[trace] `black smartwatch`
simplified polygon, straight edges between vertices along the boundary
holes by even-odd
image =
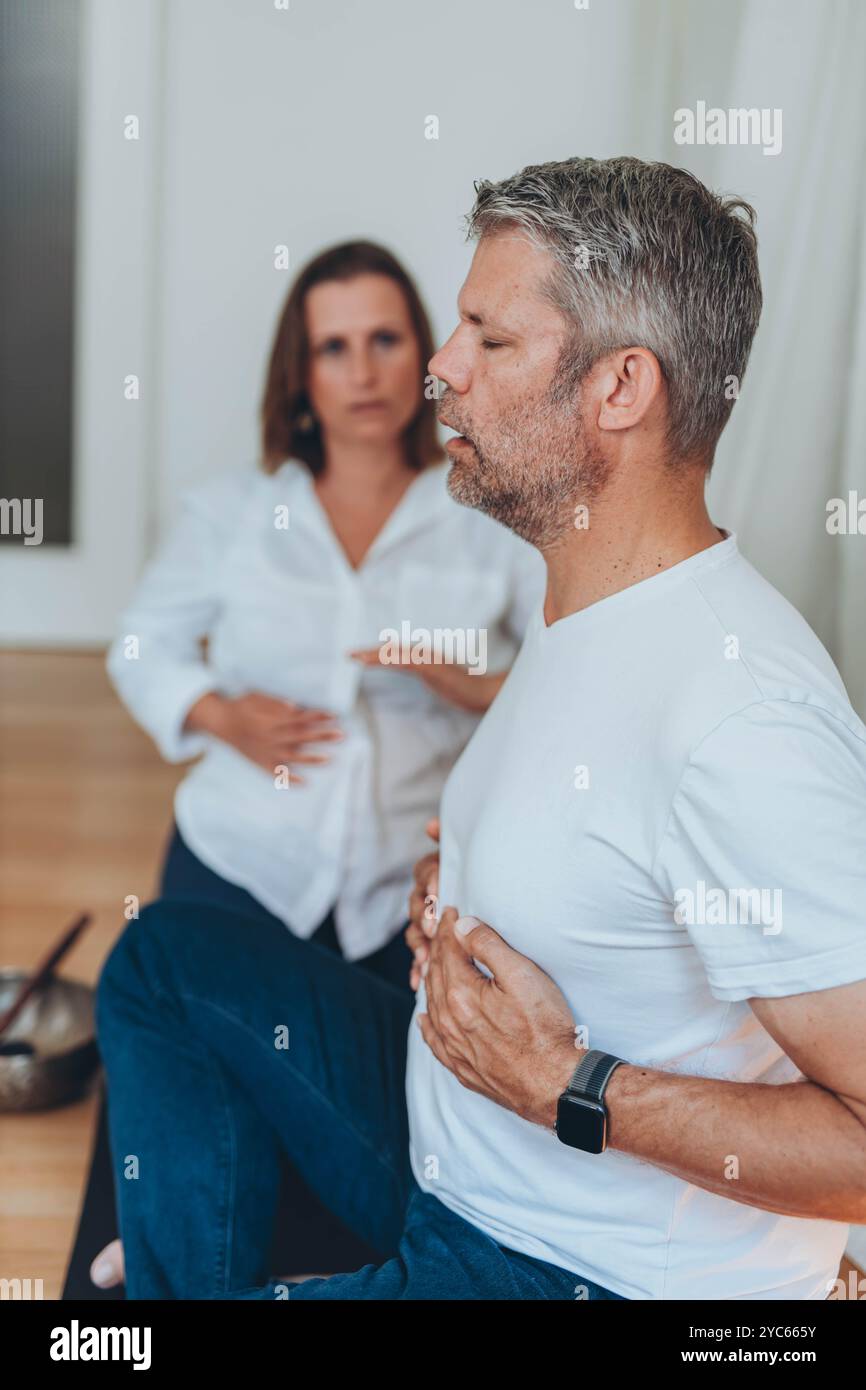
[[[598,1050],[589,1050],[577,1065],[565,1091],[559,1097],[554,1130],[561,1142],[589,1153],[601,1153],[606,1149],[608,1113],[603,1101],[603,1095],[611,1074],[624,1060]]]

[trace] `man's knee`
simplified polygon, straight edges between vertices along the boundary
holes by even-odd
[[[109,1018],[130,999],[143,993],[152,998],[155,992],[170,993],[166,965],[176,963],[177,953],[173,948],[182,933],[191,933],[200,923],[200,910],[193,904],[165,900],[146,905],[138,918],[128,922],[110,951],[102,967],[95,991],[95,1013],[98,1032],[102,1032]]]

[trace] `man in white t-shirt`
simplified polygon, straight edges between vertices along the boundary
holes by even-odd
[[[751,209],[717,200],[685,173],[629,160],[576,161],[537,167],[480,190],[470,225],[481,240],[459,301],[460,325],[429,366],[447,384],[440,417],[465,437],[451,442],[451,494],[511,527],[545,554],[549,589],[507,682],[452,774],[443,794],[439,902],[448,905],[435,935],[410,1039],[407,1082],[413,1172],[420,1186],[501,1244],[578,1272],[627,1298],[826,1298],[846,1242],[848,1221],[866,1221],[866,733],[826,652],[800,615],[739,554],[736,537],[713,526],[704,504],[704,482],[732,400],[725,382],[741,381],[761,304]],[[590,1049],[607,1090],[558,1101],[578,1061]]]
[[[441,858],[418,865],[409,937],[417,1002],[276,930],[255,930],[206,905],[160,902],[127,928],[102,971],[97,1004],[117,1160],[135,1152],[145,1181],[118,1184],[129,1297],[285,1298],[286,1284],[256,1285],[267,1253],[281,1146],[328,1205],[389,1259],[291,1288],[291,1299],[826,1299],[836,1277],[850,1222],[866,1222],[866,735],[830,658],[802,618],[739,554],[735,535],[712,524],[704,503],[705,478],[745,369],[762,302],[751,208],[714,195],[684,170],[623,158],[545,163],[479,189],[468,228],[480,241],[459,298],[460,324],[429,366],[446,384],[440,414],[462,437],[449,443],[451,495],[501,521],[543,553],[549,580],[514,667],[448,780],[441,808]],[[436,894],[444,909],[424,915],[424,898]]]

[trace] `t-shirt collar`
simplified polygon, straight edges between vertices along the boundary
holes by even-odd
[[[723,534],[719,541],[699,551],[670,567],[602,598],[548,625],[544,617],[544,599],[542,598],[534,612],[532,627],[541,641],[555,640],[560,634],[571,634],[585,627],[624,611],[635,605],[660,597],[672,588],[697,574],[727,563],[739,553],[736,532],[719,527]]]

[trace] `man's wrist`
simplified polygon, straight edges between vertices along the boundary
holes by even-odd
[[[616,1123],[618,1107],[619,1111],[620,1128],[622,1128],[622,1104],[632,1092],[635,1079],[640,1077],[640,1068],[633,1063],[623,1062],[615,1068],[605,1088],[604,1103],[608,1111],[608,1148],[619,1147],[616,1142]]]
[[[559,1098],[566,1089],[575,1069],[586,1054],[589,1049],[576,1046],[572,1037],[557,1044],[550,1055],[550,1068],[546,1069],[544,1091],[541,1095],[537,1122],[552,1131],[556,1123]]]
[[[607,1148],[617,1147],[612,1142],[613,1119],[616,1114],[617,1103],[627,1095],[635,1072],[634,1065],[623,1060],[612,1071],[606,1082],[603,1103],[607,1112]],[[553,1119],[549,1127],[555,1126],[560,1096],[567,1087],[574,1073],[591,1048],[574,1048],[571,1069],[559,1090],[553,1103]],[[563,1051],[563,1067],[569,1065]]]

